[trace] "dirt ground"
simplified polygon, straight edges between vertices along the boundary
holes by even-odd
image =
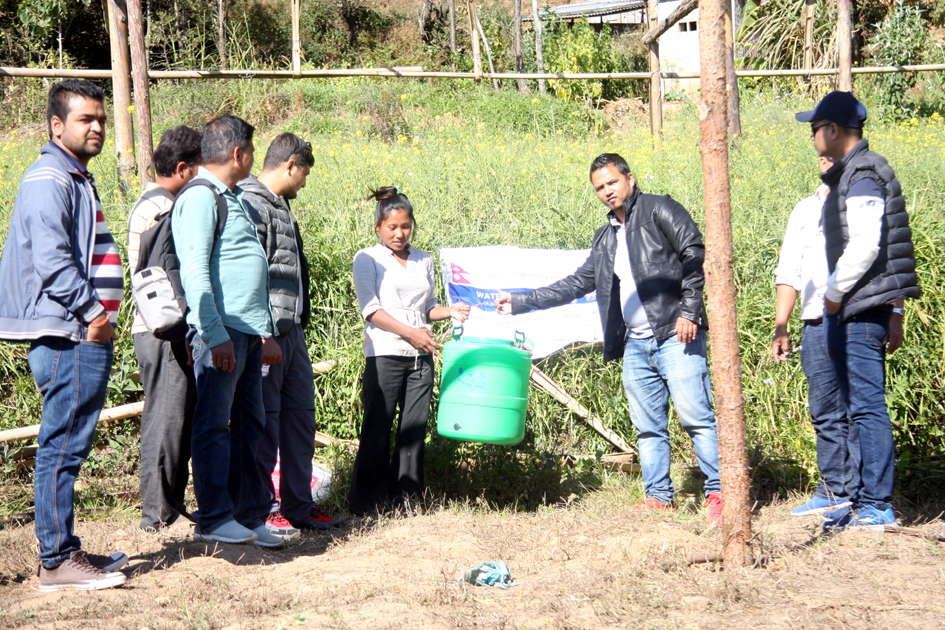
[[[41,593],[36,587],[34,538],[31,525],[0,529],[0,579],[0,628],[227,628],[644,628],[923,629],[945,628],[945,543],[903,534],[845,532],[828,539],[818,538],[819,520],[790,518],[788,504],[765,507],[756,515],[754,551],[759,567],[748,569],[723,569],[719,564],[689,564],[693,554],[718,552],[721,532],[692,509],[670,514],[632,515],[630,497],[613,491],[593,493],[567,507],[530,513],[498,512],[454,505],[417,516],[362,520],[333,535],[310,533],[290,543],[285,551],[266,551],[250,546],[209,546],[192,540],[189,526],[176,525],[162,535],[147,535],[129,522],[102,521],[80,522],[76,528],[90,552],[124,550],[132,559],[123,571],[130,577],[125,587],[108,591]],[[505,560],[519,585],[505,590],[458,583],[463,571],[489,560]],[[920,526],[926,532],[945,530],[941,520]]]

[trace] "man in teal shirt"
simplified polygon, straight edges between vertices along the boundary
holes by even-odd
[[[284,546],[284,540],[269,533],[264,524],[270,510],[258,468],[254,465],[257,445],[263,435],[265,416],[261,391],[262,366],[279,362],[282,354],[275,343],[264,353],[262,338],[270,337],[273,331],[269,305],[268,264],[253,223],[241,201],[242,191],[235,183],[249,175],[253,164],[253,127],[239,118],[223,115],[205,126],[201,147],[204,166],[200,168],[194,181],[204,185],[188,187],[179,195],[173,209],[172,228],[176,251],[179,259],[181,280],[188,306],[187,321],[196,332],[191,341],[197,390],[192,436],[192,462],[195,493],[198,505],[195,539],[228,543],[251,543],[272,549]],[[221,233],[217,234],[217,194],[226,202],[227,217]]]

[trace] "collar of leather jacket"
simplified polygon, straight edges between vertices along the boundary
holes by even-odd
[[[633,211],[636,207],[638,201],[642,195],[642,191],[636,184],[631,194],[622,205],[624,216],[624,225],[626,225]],[[608,214],[608,218],[612,218],[616,220],[616,215],[612,209]]]

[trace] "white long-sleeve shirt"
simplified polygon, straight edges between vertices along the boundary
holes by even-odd
[[[435,293],[435,280],[433,258],[429,253],[410,246],[406,267],[401,266],[390,249],[380,244],[360,250],[354,257],[353,266],[355,289],[362,315],[365,319],[365,339],[363,347],[365,357],[390,355],[399,356],[417,356],[418,350],[398,334],[384,330],[366,319],[381,308],[395,319],[412,327],[431,329],[426,315],[438,304]]]
[[[777,285],[787,285],[793,287],[801,297],[801,320],[812,320],[820,318],[823,313],[823,298],[828,276],[828,272],[822,223],[822,208],[830,188],[822,184],[813,195],[802,200],[796,205],[790,216],[781,249],[778,266],[775,270],[775,280]]]
[[[863,179],[851,186],[846,198],[846,220],[849,238],[847,244],[826,284],[825,297],[833,302],[839,303],[845,294],[849,292],[872,265],[879,253],[885,207],[884,194],[873,179]]]

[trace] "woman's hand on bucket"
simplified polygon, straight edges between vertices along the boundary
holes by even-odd
[[[511,295],[507,293],[495,300],[496,313],[507,315],[512,315]]]

